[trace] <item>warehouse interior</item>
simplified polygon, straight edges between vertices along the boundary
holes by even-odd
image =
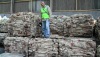
[[[100,0],[0,0],[0,57],[39,57],[100,57]],[[46,5],[49,5],[51,9],[52,13],[52,15],[50,19],[50,32],[51,34],[49,39],[43,38],[42,35],[42,23],[40,15],[41,3],[41,1],[44,1]]]

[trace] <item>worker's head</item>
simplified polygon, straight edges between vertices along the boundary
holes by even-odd
[[[45,6],[45,2],[42,1],[41,4],[42,8],[43,7]]]

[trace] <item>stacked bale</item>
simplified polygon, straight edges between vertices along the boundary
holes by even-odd
[[[85,14],[73,15],[70,17],[62,15],[64,16],[55,16],[50,19],[51,23],[50,25],[51,31],[52,34],[57,34],[59,35],[51,35],[50,38],[52,39],[36,38],[29,38],[28,36],[38,36],[42,34],[40,25],[41,21],[38,16],[30,12],[20,12],[12,15],[11,14],[10,20],[8,24],[8,27],[9,35],[14,37],[8,37],[4,40],[5,50],[7,52],[14,53],[18,53],[23,54],[27,57],[27,56],[30,57],[60,57],[58,56],[63,57],[71,57],[75,56],[84,57],[94,57],[95,55],[96,44],[93,40],[89,39],[82,38],[82,39],[80,38],[70,37],[67,39],[63,36],[92,36],[93,28],[95,23],[93,17],[91,15]],[[27,36],[28,37],[21,37],[23,36]],[[18,36],[16,37],[13,36]],[[59,36],[60,35],[62,36]]]
[[[35,13],[29,12],[18,12],[20,13],[13,14],[11,15],[10,20],[8,24],[9,35],[10,34],[12,36],[33,36],[31,35],[35,36],[36,32],[36,23],[37,25],[36,20],[38,19],[38,15],[33,14]]]
[[[71,18],[67,16],[63,15],[58,15],[60,16],[53,16],[50,20],[51,24],[50,25],[52,35],[53,34],[57,34],[63,36],[64,36],[64,34],[68,36],[69,34],[69,27],[71,24]]]
[[[69,39],[60,39],[59,42],[59,48],[61,57],[95,57],[96,45],[96,44],[93,40],[82,38],[76,38],[72,37],[71,39],[69,36]]]
[[[57,50],[58,45],[56,43],[53,39],[47,39],[38,38],[34,39],[31,39],[29,43],[29,52],[30,50],[29,55],[31,57],[34,55],[34,57],[49,57],[56,56],[57,57],[58,53],[58,48]]]
[[[29,38],[25,37],[8,37],[4,40],[5,52],[12,53],[18,53],[22,54],[26,56],[28,56],[28,44]]]
[[[8,37],[4,40],[5,50],[6,52],[13,53],[17,53],[22,54],[29,57],[34,57],[32,56],[37,57],[41,56],[44,57],[49,57],[56,56],[57,57],[58,53],[58,49],[57,48],[58,46],[55,40],[51,39],[41,39],[43,38],[30,39],[26,37]]]
[[[55,16],[51,18],[51,26],[50,24],[51,29],[51,33],[65,36],[71,36],[76,37],[74,36],[80,37],[78,36],[88,37],[92,37],[93,35],[93,28],[95,24],[95,21],[91,15],[87,14],[77,14],[70,16],[70,17],[62,15],[63,16]]]
[[[64,39],[55,38],[51,39],[45,39],[39,38],[31,39],[24,37],[26,38],[18,37],[7,37],[4,42],[5,46],[5,48],[6,52],[15,53],[24,54],[25,56],[32,57],[59,57],[57,56],[64,57],[70,57],[74,56],[89,57],[95,57],[95,53],[96,49],[95,51],[96,47],[96,44],[93,40],[85,38],[79,38],[71,37]]]
[[[71,28],[70,32],[70,36],[78,36],[91,37],[93,36],[93,28],[95,24],[95,21],[91,15],[87,14],[76,14],[71,16],[72,22],[71,26],[70,30]]]

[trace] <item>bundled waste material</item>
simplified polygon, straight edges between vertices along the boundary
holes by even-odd
[[[15,53],[24,54],[25,56],[32,57],[54,57],[52,56],[57,57],[59,56],[64,57],[70,57],[74,56],[89,57],[94,57],[95,55],[96,48],[96,44],[93,40],[85,38],[79,38],[71,37],[63,39],[59,38],[57,39],[55,38],[51,39],[37,38],[33,39],[35,38],[32,39],[20,37],[8,37],[4,40],[5,50],[6,52]]]
[[[93,30],[94,24],[95,26],[95,21],[91,15],[87,14],[77,14],[73,15],[69,17],[64,15],[60,16],[55,16],[51,18],[51,26],[50,24],[51,28],[51,33],[56,34],[62,35],[65,36],[74,36],[72,37],[77,36],[81,36],[88,37],[92,37]]]
[[[20,13],[13,14],[11,15],[10,20],[8,24],[8,30],[10,35],[13,36],[35,36],[36,32],[36,23],[37,25],[36,20],[39,18],[38,15],[33,14],[35,13],[29,12],[18,12]]]
[[[11,53],[18,53],[22,54],[26,56],[28,56],[28,44],[29,38],[25,37],[7,37],[4,41],[5,51]]]
[[[58,15],[60,16],[53,16],[50,20],[51,24],[50,25],[52,35],[53,34],[57,34],[62,36],[66,35],[67,37],[69,34],[69,30],[71,23],[71,18],[67,16],[63,15]]]
[[[59,48],[60,52],[58,53],[62,56],[60,57],[95,57],[96,45],[97,44],[93,41],[89,39],[81,38],[77,38],[71,37],[73,38],[69,37],[69,39],[60,39],[59,42]]]
[[[96,53],[97,57],[100,57],[100,45],[98,45],[97,50],[97,55]]]
[[[72,22],[70,30],[70,36],[78,36],[91,37],[93,36],[93,28],[95,24],[95,21],[91,15],[87,14],[76,14],[74,15],[71,16],[72,21],[71,19]]]
[[[51,23],[50,24],[51,33],[53,34],[57,34],[61,36],[74,36],[72,37],[77,36],[82,36],[87,37],[87,36],[91,37],[93,32],[93,28],[95,24],[95,21],[91,15],[87,14],[74,14],[76,15],[72,15],[71,17],[63,15],[53,16],[50,20]],[[14,36],[31,36],[29,35],[33,36],[37,36],[41,37],[42,35],[41,27],[42,25],[41,21],[38,15],[33,14],[35,13],[27,12],[21,12],[11,15],[10,20],[8,24],[8,29],[9,35]]]
[[[6,52],[15,53],[24,54],[25,56],[34,57],[32,56],[37,57],[44,55],[42,56],[44,57],[57,56],[58,54],[58,48],[57,50],[58,45],[57,45],[55,40],[51,39],[47,39],[39,38],[31,39],[24,37],[25,38],[21,37],[8,37],[4,40],[5,50]]]
[[[58,54],[58,48],[57,50],[58,45],[55,40],[51,39],[47,39],[37,38],[35,39],[31,39],[29,42],[29,56],[32,57],[34,54],[34,57],[48,57],[57,56]]]

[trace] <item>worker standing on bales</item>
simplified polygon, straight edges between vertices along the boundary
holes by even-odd
[[[50,36],[50,27],[49,24],[50,26],[50,21],[49,20],[51,16],[52,13],[50,8],[47,4],[46,6],[44,2],[41,2],[41,11],[40,9],[41,14],[42,24],[42,29],[43,37],[45,38],[49,38]]]

